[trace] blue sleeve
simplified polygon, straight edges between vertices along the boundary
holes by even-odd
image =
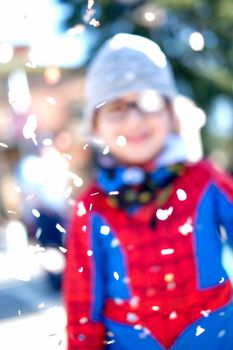
[[[228,176],[225,177],[222,175],[218,183],[216,183],[215,188],[215,198],[217,209],[216,214],[217,212],[217,218],[216,218],[219,224],[223,229],[226,236],[228,242],[232,247],[233,249],[233,180]]]

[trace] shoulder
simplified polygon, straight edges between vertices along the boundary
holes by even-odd
[[[195,164],[191,165],[188,165],[188,167],[191,171],[191,169],[195,172],[197,176],[202,176],[206,178],[211,183],[216,186],[219,190],[226,191],[233,194],[233,177],[224,170],[219,167],[215,164],[211,162],[207,159],[204,159],[199,162]]]

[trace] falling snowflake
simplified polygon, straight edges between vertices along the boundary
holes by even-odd
[[[168,219],[167,218],[171,215],[173,211],[173,207],[169,207],[168,209],[158,209],[156,212],[156,216],[159,220],[163,221]]]
[[[90,10],[93,6],[95,1],[93,0],[88,0],[88,2],[87,9]]]
[[[226,332],[226,330],[222,329],[218,334],[219,339],[220,338],[224,336],[225,336]]]
[[[161,252],[162,255],[170,255],[174,253],[174,249],[172,248],[168,248],[166,249],[162,249]]]
[[[129,312],[128,311],[126,318],[128,322],[132,323],[137,322],[139,318],[138,317],[135,313]]]
[[[204,331],[205,333],[205,329],[203,328],[199,325],[200,326],[197,326],[196,330],[196,334],[194,335],[198,336],[202,334]]]
[[[211,312],[211,310],[209,309],[207,310],[201,310],[200,313],[202,315],[205,317],[208,317]]]
[[[106,225],[102,225],[100,229],[100,233],[104,235],[108,235],[110,232],[110,227]]]
[[[117,238],[114,238],[111,242],[111,247],[114,248],[118,246],[119,246],[120,242]]]
[[[183,201],[187,199],[187,195],[185,191],[181,189],[178,189],[176,192],[177,196],[180,201]]]
[[[0,147],[7,148],[8,148],[8,145],[4,143],[1,143],[0,141]]]
[[[80,217],[84,216],[87,212],[83,202],[79,202],[78,204],[77,215]]]
[[[68,177],[70,177],[73,181],[74,186],[79,187],[81,187],[83,184],[83,179],[76,174],[72,172],[67,172]]]
[[[30,114],[27,119],[25,124],[23,128],[23,135],[26,139],[30,139],[30,137],[37,146],[36,136],[35,132],[37,128],[37,118],[35,114]]]
[[[107,145],[106,145],[103,151],[103,154],[106,155],[110,152],[109,146]]]
[[[124,147],[126,145],[127,141],[125,137],[123,135],[119,135],[116,140],[116,144],[121,147]]]
[[[40,212],[36,209],[32,209],[32,214],[37,218],[41,217],[40,216]]]
[[[193,232],[192,219],[190,218],[188,218],[187,222],[179,227],[178,230],[181,234],[185,236],[189,234],[191,232]]]
[[[80,324],[84,324],[88,322],[88,318],[86,317],[82,317],[79,321]]]
[[[92,18],[89,22],[89,24],[93,26],[94,27],[99,27],[100,26],[100,22],[98,21],[94,18]]]
[[[45,303],[44,302],[40,302],[42,303],[38,304],[38,308],[41,309],[45,307]]]
[[[58,222],[56,225],[56,229],[60,232],[62,233],[66,233],[66,231]]]
[[[116,280],[119,280],[119,275],[115,270],[113,274],[113,275]]]
[[[160,309],[159,306],[155,305],[153,305],[151,309],[154,311],[158,311]]]
[[[177,318],[177,316],[178,316],[176,311],[172,311],[169,315],[169,319],[172,320]]]

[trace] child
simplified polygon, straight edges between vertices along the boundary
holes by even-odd
[[[103,149],[97,152],[97,169],[93,184],[82,198],[78,200],[75,208],[68,239],[67,263],[64,282],[64,294],[68,317],[68,350],[100,350],[108,348],[112,350],[158,350],[167,349],[180,350],[221,349],[228,350],[233,349],[233,319],[232,286],[221,262],[223,227],[229,239],[233,241],[233,184],[229,176],[221,173],[204,160],[194,163],[187,161],[172,106],[172,101],[177,93],[171,70],[165,56],[154,42],[139,36],[127,34],[118,34],[105,43],[93,61],[87,73],[87,108],[86,119],[90,131],[103,142]]]

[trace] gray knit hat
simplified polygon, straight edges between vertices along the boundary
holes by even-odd
[[[146,38],[136,35],[120,33],[107,40],[97,53],[87,71],[86,78],[86,96],[87,100],[85,113],[86,121],[86,127],[91,129],[93,113],[98,106],[107,101],[113,100],[126,93],[145,90],[146,89],[152,89],[169,98],[173,98],[177,93],[176,86],[171,68],[164,54],[156,43]]]

